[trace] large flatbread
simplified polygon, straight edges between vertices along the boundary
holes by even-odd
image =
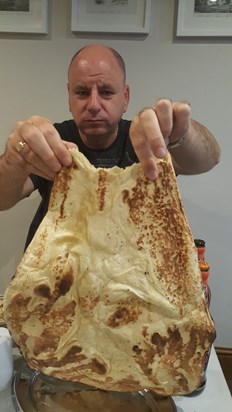
[[[54,185],[47,214],[27,250],[5,294],[4,304],[5,318],[9,329],[30,367],[59,378],[72,381],[79,381],[105,390],[126,391],[137,391],[144,387],[163,395],[172,395],[190,393],[199,385],[204,364],[204,357],[215,337],[214,324],[204,300],[202,292],[201,278],[194,241],[183,209],[170,157],[158,161],[160,177],[154,183],[146,178],[139,163],[126,168],[97,169],[76,149],[72,149],[73,167],[62,169]]]

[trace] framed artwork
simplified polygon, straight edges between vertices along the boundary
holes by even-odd
[[[177,25],[177,37],[180,36],[188,37],[193,36],[209,36],[220,37],[232,36],[232,0],[178,0]]]
[[[139,34],[149,34],[149,25],[151,6],[151,0],[72,0],[71,15],[71,30],[74,32],[96,32]]]
[[[12,1],[0,0],[0,32],[9,33],[29,33],[48,34],[48,0],[18,0]]]

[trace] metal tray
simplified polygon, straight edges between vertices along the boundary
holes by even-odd
[[[17,360],[17,371],[12,384],[12,399],[14,407],[17,412],[49,412],[53,411],[58,412],[114,412],[176,412],[177,410],[172,397],[158,397],[151,392],[146,390],[135,393],[128,393],[104,391],[79,383],[65,381],[51,377],[30,369],[22,358]]]

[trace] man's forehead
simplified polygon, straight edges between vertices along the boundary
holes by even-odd
[[[75,83],[78,87],[91,88],[96,86],[97,88],[108,87],[114,87],[115,85],[115,80],[110,76],[104,76],[100,74],[95,74],[97,75],[83,76],[85,77],[79,76],[77,77]]]
[[[78,55],[76,57],[73,61],[70,66],[70,71],[72,72],[74,70],[89,72],[92,71],[98,71],[104,73],[108,71],[113,71],[118,74],[122,73],[122,69],[119,64],[117,60],[113,54],[107,50],[107,52],[101,53],[102,52],[96,53],[97,52],[90,53],[90,50],[87,49],[87,51],[85,50]]]
[[[81,84],[94,84],[103,85],[105,84],[112,85],[122,81],[123,75],[119,67],[117,71],[113,70],[111,66],[107,65],[106,61],[101,61],[97,64],[90,65],[86,60],[81,60],[79,65],[70,72],[71,76],[70,80],[76,83]]]
[[[108,76],[112,77],[116,75],[120,76],[122,73],[119,66],[118,66],[117,62],[111,62],[107,60],[103,59],[94,60],[88,59],[83,59],[85,58],[81,59],[80,59],[75,68],[77,72],[84,76],[84,75],[91,76]]]

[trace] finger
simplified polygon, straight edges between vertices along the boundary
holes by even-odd
[[[173,111],[172,107],[172,103],[170,99],[166,99],[162,98],[164,99],[160,99],[155,103],[154,110],[156,114],[158,121],[160,130],[164,140],[168,139],[171,133],[173,126],[173,115],[172,111]]]
[[[28,118],[23,122],[26,122],[34,125],[38,127],[39,127],[43,124],[48,124],[46,123],[52,124],[52,123],[49,119],[42,116],[36,115],[32,115],[32,116]]]
[[[44,135],[46,140],[52,151],[55,154],[56,158],[59,162],[61,164],[65,166],[70,166],[72,162],[72,158],[70,154],[67,146],[61,138],[59,134],[52,124],[46,123],[41,126],[40,129]],[[75,146],[74,143],[73,146]]]
[[[53,172],[57,172],[61,169],[62,164],[57,158],[54,152],[47,141],[47,139],[41,129],[31,124],[25,122],[20,126],[19,132],[20,140],[23,140],[28,145],[24,149],[22,155],[24,158],[28,160],[28,155],[29,151],[34,152],[42,161],[45,165],[49,165],[50,170]],[[55,133],[55,140],[57,141],[61,140],[57,132],[57,136]],[[68,150],[65,148],[66,152]]]
[[[140,117],[141,113],[134,117],[131,124],[130,131],[130,138],[136,154],[147,177],[152,180],[156,179],[158,175],[158,169],[156,163],[156,158],[147,139],[143,124]]]
[[[17,152],[17,156],[20,158],[19,163],[21,167],[29,173],[37,174],[40,176],[44,177],[49,180],[54,180],[55,177],[57,173],[51,171],[49,167],[45,164],[35,152],[31,151],[27,144],[23,150],[20,156]],[[76,148],[77,150],[77,146],[73,143],[64,141],[64,144],[67,148],[69,151],[69,148]],[[60,168],[58,171],[62,168],[60,166]]]
[[[36,156],[34,152],[30,152],[31,155],[25,152],[28,150],[27,145],[23,148],[23,153],[18,153],[12,145],[8,141],[6,148],[5,157],[7,164],[11,166],[14,165],[14,170],[17,170],[18,174],[28,175],[32,173],[37,174],[49,180],[54,180],[56,173],[52,172],[47,166],[42,163],[40,159],[35,158]]]
[[[28,157],[25,153],[24,158],[27,157],[28,166],[28,170],[34,170],[30,173],[38,174],[43,177],[48,178],[49,176],[50,180],[54,180],[56,173],[51,172],[51,170],[45,165],[44,164],[38,156],[35,158],[36,155],[33,152],[30,157],[30,152]],[[71,142],[63,141],[64,144],[67,149],[68,150],[72,148],[78,149],[76,144]],[[36,164],[36,170],[35,167],[35,162]]]
[[[63,141],[63,142],[67,149],[75,148],[78,149],[77,145],[75,143],[71,142]]]
[[[52,171],[49,166],[46,165],[36,153],[31,151],[26,145],[25,147],[22,154],[21,155],[22,160],[24,161],[24,165],[23,167],[29,174],[32,173],[44,177],[49,180],[54,180],[55,177],[57,173],[61,168],[63,166],[60,166],[60,169],[56,172]]]
[[[50,120],[44,117],[36,115],[34,115],[27,119],[23,122],[25,125],[32,125],[39,129],[44,135],[45,139],[47,140],[49,139],[52,143],[51,147],[56,149],[56,145],[58,144],[58,148],[57,150],[58,154],[57,158],[61,161],[62,164],[66,163],[70,164],[71,160],[69,154],[63,145],[59,134],[55,128]],[[61,148],[61,160],[59,157],[59,152],[60,154],[59,148]],[[18,125],[22,124],[22,122],[18,122]]]
[[[136,153],[145,174],[149,179],[154,180],[158,177],[158,168],[157,164],[156,159],[153,153],[149,148],[145,142],[141,140],[141,141],[135,150]]]
[[[145,140],[147,143],[147,155],[149,155],[149,151],[151,150],[154,156],[158,157],[156,158],[161,158],[165,157],[166,153],[167,153],[164,138],[160,129],[160,127],[156,112],[151,108],[152,109],[147,109],[143,112],[140,115],[140,120],[142,124],[143,130],[143,135],[145,136]]]
[[[25,167],[25,171],[26,171],[28,175],[33,174],[34,174],[43,178],[50,181],[54,181],[55,178],[57,174],[55,173],[53,173],[53,174],[49,171],[48,175],[44,169],[40,170],[37,168],[36,168],[28,163],[27,163]]]
[[[175,141],[181,137],[186,135],[190,126],[191,118],[191,108],[189,103],[187,102],[173,102],[172,106],[173,110],[173,126],[172,131],[170,135],[170,141]]]

